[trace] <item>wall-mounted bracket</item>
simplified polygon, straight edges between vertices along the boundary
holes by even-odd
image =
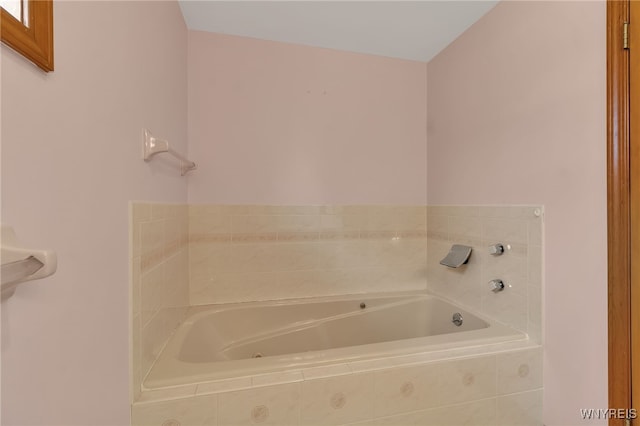
[[[157,154],[164,153],[168,153],[180,160],[180,164],[181,176],[183,176],[190,171],[196,169],[196,164],[177,152],[170,148],[168,141],[156,138],[151,134],[149,130],[144,129],[143,148],[143,161],[148,162]]]

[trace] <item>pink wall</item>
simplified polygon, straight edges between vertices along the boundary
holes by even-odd
[[[179,151],[187,149],[187,31],[176,2],[55,2],[55,72],[45,75],[5,46],[2,50],[2,222],[12,225],[23,242],[34,247],[52,247],[58,252],[59,271],[51,278],[24,284],[2,307],[2,424],[81,425],[126,425],[129,420],[129,333],[128,200],[186,202],[186,179],[180,177],[175,165],[161,160],[146,164],[140,159],[142,127],[147,126],[157,135],[171,140]]]
[[[318,204],[363,203],[426,203],[426,63],[415,62],[239,37],[189,31],[189,138],[191,155],[198,160],[198,170],[189,180],[189,201],[193,203]]]
[[[544,418],[546,426],[590,424],[579,417],[579,408],[607,407],[607,323],[605,73],[605,2],[502,2],[428,64],[428,200],[430,204],[544,204],[546,208],[546,258],[545,288],[546,340],[544,371]]]

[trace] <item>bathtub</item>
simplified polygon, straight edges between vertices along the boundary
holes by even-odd
[[[474,346],[526,339],[526,334],[491,320],[471,313],[435,296],[423,294],[362,295],[281,301],[202,306],[191,308],[187,319],[180,325],[159,356],[144,382],[144,388],[148,390],[291,369],[300,369],[323,365]]]

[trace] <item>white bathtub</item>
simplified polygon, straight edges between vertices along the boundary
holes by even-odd
[[[525,339],[525,334],[503,325],[470,313],[434,296],[420,294],[377,295],[363,295],[284,301],[203,306],[192,308],[190,314],[169,341],[144,382],[146,390],[291,369],[298,369],[334,363],[449,349]],[[464,321],[458,327],[452,320],[455,313],[461,313]]]

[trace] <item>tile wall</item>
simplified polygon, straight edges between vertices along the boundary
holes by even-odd
[[[540,347],[494,354],[401,366],[393,368],[354,363],[341,370],[331,367],[319,367],[301,372],[275,373],[243,382],[238,378],[239,387],[230,391],[222,385],[216,393],[210,385],[201,391],[197,389],[191,397],[159,400],[134,404],[132,408],[132,425],[137,426],[231,426],[260,424],[271,425],[340,425],[395,426],[414,425],[418,426],[473,425],[541,425],[542,401],[542,353]]]
[[[486,315],[520,330],[527,332],[533,340],[541,341],[542,319],[542,257],[544,210],[541,206],[428,206],[428,290],[451,300],[463,306]],[[446,255],[452,244],[472,245],[473,252],[467,265],[454,269],[440,265],[439,261]],[[508,248],[502,256],[492,256],[489,252],[489,245],[501,243]],[[489,282],[494,279],[502,279],[506,286],[504,291],[495,293],[490,290]]]
[[[427,239],[426,206],[344,206],[190,205],[189,209],[190,273],[190,300],[192,305],[279,299],[345,294],[426,289]]]
[[[189,304],[188,295],[188,209],[186,205],[131,203],[130,237],[131,241],[131,318],[132,322],[131,339],[132,354],[131,359],[132,390],[131,394],[134,401],[140,394],[141,384],[168,338],[185,316]]]

